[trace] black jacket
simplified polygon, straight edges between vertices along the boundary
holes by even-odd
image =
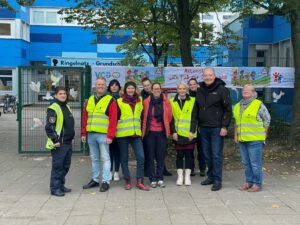
[[[213,84],[207,87],[204,82],[201,82],[196,94],[196,100],[198,104],[198,123],[199,127],[211,127],[216,128],[229,127],[232,116],[232,106],[231,101],[230,94],[229,90],[225,86],[225,82],[218,78],[216,78]]]
[[[191,121],[190,132],[195,133],[197,128],[197,104],[196,101],[192,111]],[[185,137],[178,135],[178,141],[173,141],[176,143],[174,144],[182,145],[186,145],[190,144],[195,143],[197,139],[194,138],[191,142],[187,137]],[[180,103],[180,101],[178,98],[178,94],[176,94],[173,101],[179,102],[178,103],[179,105],[181,109],[182,109],[185,103],[185,101],[190,99],[190,97],[187,93],[186,99]],[[175,123],[174,118],[173,116],[170,126],[171,134],[177,133],[175,127]]]
[[[140,94],[143,100],[144,100],[149,96],[152,94],[147,92],[143,89]]]
[[[74,122],[74,118],[72,114],[69,110],[66,105],[66,102],[61,102],[57,100],[53,101],[57,103],[60,105],[64,117],[62,133],[61,134],[59,138],[55,130],[57,118],[57,116],[54,110],[50,109],[47,110],[47,119],[45,127],[45,129],[47,136],[51,139],[54,144],[60,142],[61,146],[63,144],[71,144],[72,141],[75,135]]]

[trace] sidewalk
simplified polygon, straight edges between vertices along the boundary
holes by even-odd
[[[133,188],[130,192],[124,190],[122,181],[112,182],[110,190],[105,193],[100,193],[98,188],[83,191],[82,186],[90,180],[90,162],[88,157],[82,156],[73,156],[71,169],[67,177],[67,186],[72,188],[72,192],[61,198],[49,196],[49,181],[51,158],[47,156],[29,156],[17,154],[17,123],[13,114],[0,116],[0,224],[7,225],[81,225],[108,224],[115,225],[124,224],[133,225],[152,224],[156,225],[169,224],[187,225],[196,224],[254,224],[271,225],[275,224],[286,225],[300,224],[300,179],[295,175],[277,176],[264,174],[264,190],[259,193],[250,193],[238,191],[238,187],[244,180],[243,171],[225,172],[224,176],[223,189],[218,192],[212,192],[209,187],[200,186],[200,182],[203,178],[197,176],[192,178],[192,186],[188,187],[183,186],[179,187],[175,185],[176,176],[166,178],[166,189],[158,188],[145,192]]]

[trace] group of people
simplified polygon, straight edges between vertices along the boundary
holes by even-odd
[[[240,186],[240,190],[252,192],[260,191],[262,187],[262,150],[270,122],[270,116],[267,109],[262,102],[258,100],[254,89],[250,84],[244,87],[242,93],[243,99],[232,108],[230,93],[223,81],[215,76],[214,68],[205,68],[203,72],[203,82],[198,84],[198,80],[191,78],[187,84],[181,81],[177,85],[177,92],[175,96],[169,99],[167,95],[163,93],[161,84],[157,82],[153,83],[146,77],[142,82],[144,88],[140,94],[138,87],[133,81],[126,82],[122,90],[118,80],[111,80],[107,89],[105,78],[99,77],[96,81],[96,92],[86,102],[83,111],[81,137],[82,142],[87,142],[89,146],[92,165],[92,178],[82,189],[86,189],[100,186],[100,192],[106,192],[109,188],[111,180],[120,181],[119,169],[121,165],[125,191],[132,189],[131,175],[128,164],[129,156],[129,143],[133,150],[136,161],[136,187],[147,192],[150,188],[165,187],[164,176],[168,172],[165,166],[165,157],[170,137],[175,144],[177,176],[176,185],[191,185],[191,176],[195,175],[195,165],[194,150],[196,146],[200,172],[200,176],[208,176],[200,185],[212,185],[211,191],[219,191],[222,187],[223,145],[232,117],[235,121],[234,134],[234,142],[239,143],[242,161],[245,168],[246,182]],[[58,87],[55,92],[55,102],[48,107],[47,114],[46,132],[48,137],[47,148],[51,149],[52,159],[52,167],[50,183],[51,194],[57,196],[63,196],[72,189],[65,187],[65,177],[70,167],[72,151],[71,142],[75,135],[74,126],[74,119],[70,108],[66,102],[66,90],[62,87]],[[144,183],[145,172],[149,178],[150,187]],[[100,182],[100,172],[102,168],[102,178]]]

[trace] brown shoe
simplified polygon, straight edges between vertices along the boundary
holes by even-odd
[[[246,191],[251,192],[257,192],[261,191],[262,188],[259,186],[255,184],[254,185]]]
[[[132,189],[131,180],[131,178],[130,177],[126,177],[125,180],[124,189],[127,190],[128,190]]]
[[[245,191],[251,188],[252,186],[252,185],[248,183],[246,183],[242,184],[239,188],[239,190],[244,191]]]
[[[143,178],[137,178],[136,183],[136,187],[140,189],[141,190],[145,191],[149,191],[150,187],[149,189],[149,186],[144,185],[142,179]]]

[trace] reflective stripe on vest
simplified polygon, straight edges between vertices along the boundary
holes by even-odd
[[[170,103],[172,108],[173,117],[175,122],[175,128],[178,135],[185,137],[189,137],[191,124],[192,113],[195,102],[195,98],[194,97],[190,97],[190,100],[186,100],[182,109],[180,107],[177,101],[174,101],[174,98],[170,99]],[[197,132],[194,133],[194,138],[198,137],[197,136]]]
[[[109,117],[105,114],[109,105],[110,101],[111,103],[112,96],[108,95],[106,95],[100,99],[96,105],[95,104],[95,98],[93,94],[88,100],[86,110],[88,114],[87,124],[86,128],[87,132],[91,132],[106,133],[108,132],[109,121]]]
[[[120,120],[118,120],[116,135],[116,137],[126,137],[135,135],[140,136],[141,136],[142,132],[141,131],[141,114],[143,109],[142,100],[139,101],[141,102],[137,102],[134,109],[133,113],[130,105],[126,103],[124,103],[122,98],[118,98],[117,102],[121,112]]]
[[[241,141],[263,141],[266,139],[266,135],[264,125],[263,127],[263,122],[257,121],[257,114],[259,110],[260,106],[262,102],[256,99],[250,103],[250,104],[244,111],[241,117],[240,112],[240,103],[237,103],[234,107],[234,111],[233,111],[236,124],[238,132],[238,140]]]
[[[55,102],[49,106],[48,109],[51,109],[55,111],[57,117],[56,122],[55,132],[56,132],[59,137],[60,137],[61,132],[63,128],[63,122],[64,118],[63,113],[60,106]],[[53,149],[55,148],[53,143],[51,139],[49,138],[47,139],[46,148],[49,149]],[[70,112],[72,112],[68,104],[66,105]]]

